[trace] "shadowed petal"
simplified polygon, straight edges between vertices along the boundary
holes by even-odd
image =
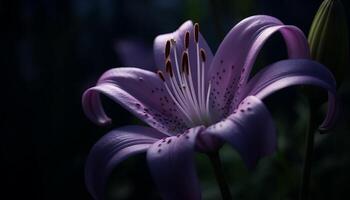
[[[279,31],[282,35],[286,44],[289,57],[292,58],[309,58],[309,50],[307,41],[303,33],[296,26],[287,26],[285,25],[277,19],[269,16],[259,15],[247,18],[238,23],[227,35],[220,45],[211,65],[210,70],[213,94],[214,95],[212,107],[220,113],[224,113],[222,111],[228,111],[228,108],[232,100],[235,101],[234,97],[241,86],[243,86],[249,75],[252,66],[259,52],[263,45],[275,32]]]
[[[196,47],[194,37],[194,30],[192,21],[189,20],[182,24],[177,30],[172,33],[165,34],[157,36],[154,41],[154,55],[157,67],[161,70],[165,72],[165,49],[166,41],[173,39],[176,41],[178,60],[180,61],[179,63],[181,66],[181,60],[182,54],[185,50],[184,43],[184,39],[186,32],[190,32],[189,43],[189,56],[192,74],[197,75],[197,70],[196,68],[197,64],[197,60]],[[206,53],[206,62],[205,69],[208,70],[213,57],[211,50],[207,43],[201,34],[199,32],[199,48],[203,48]],[[173,54],[173,49],[171,52],[171,59],[174,67],[175,66],[174,62],[175,58]],[[193,76],[195,86],[196,84],[197,76]]]
[[[139,126],[126,126],[112,131],[101,138],[94,146],[90,152],[89,157],[88,155],[85,171],[85,181],[90,194],[96,199],[104,199],[104,192],[107,179],[112,170],[121,162],[131,156],[138,153],[145,152],[151,145],[153,143],[165,136],[165,135],[151,128]]]
[[[210,134],[227,142],[238,151],[246,165],[250,169],[254,168],[258,160],[264,156],[271,154],[276,150],[276,130],[271,116],[263,103],[257,98],[253,96],[249,96],[242,101],[237,110],[234,111],[228,118],[209,127],[202,134]]]
[[[289,60],[285,60],[277,62],[265,68],[250,80],[247,85],[242,91],[241,98],[248,95],[253,95],[261,99],[283,88],[296,85],[312,85],[324,88],[324,89],[328,90],[328,112],[326,118],[320,127],[322,129],[329,129],[333,124],[336,118],[337,110],[336,86],[334,78],[328,69],[315,61],[303,59],[293,59]]]
[[[185,130],[186,126],[181,114],[177,109],[159,77],[155,73],[137,68],[115,68],[108,71],[102,75],[96,86],[89,89],[84,93],[82,100],[84,110],[87,116],[94,122],[102,125],[108,123],[110,120],[105,113],[100,100],[100,93],[104,94],[121,105],[142,120],[151,126],[167,134],[173,134]]]
[[[204,127],[196,127],[189,130],[183,134],[177,136],[173,136],[157,142],[150,147],[147,153],[148,162],[153,178],[160,192],[163,199],[168,200],[197,200],[201,199],[201,195],[200,188],[195,168],[194,155],[195,142],[197,135]]]

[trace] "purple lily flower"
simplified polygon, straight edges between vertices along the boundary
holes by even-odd
[[[150,126],[127,126],[113,130],[99,140],[92,149],[86,164],[86,183],[89,191],[95,199],[102,199],[106,180],[113,168],[128,157],[141,152],[147,152],[148,166],[163,199],[186,199],[190,200],[201,199],[200,188],[195,168],[194,157],[195,151],[206,152],[217,151],[225,141],[239,152],[247,167],[253,168],[259,159],[274,152],[276,148],[276,130],[271,116],[262,101],[265,97],[285,87],[302,84],[319,86],[329,91],[329,109],[321,128],[326,129],[333,125],[336,108],[335,81],[330,72],[322,65],[309,59],[309,50],[307,41],[303,33],[297,27],[285,25],[276,18],[261,15],[247,18],[236,25],[226,36],[214,56],[205,40],[200,33],[198,24],[193,25],[191,21],[186,22],[175,32],[158,36],[154,43],[154,53],[157,66],[160,70],[156,73],[138,68],[115,68],[104,73],[95,86],[85,91],[82,101],[85,114],[97,124],[104,125],[111,122],[104,111],[98,96],[102,93],[121,105]],[[276,32],[281,32],[287,47],[289,59],[277,62],[265,68],[249,80],[249,74],[256,58],[265,41]]]

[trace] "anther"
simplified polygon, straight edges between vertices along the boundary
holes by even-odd
[[[195,42],[198,43],[199,33],[199,24],[197,23],[195,23],[194,27],[195,31],[194,34],[195,38]]]
[[[186,50],[187,48],[188,50],[189,44],[189,34],[188,30],[185,34],[184,42]]]
[[[173,72],[171,64],[170,59],[167,59],[166,62],[166,72],[170,74],[170,77],[173,77]]]
[[[206,55],[204,49],[201,48],[200,51],[201,57],[203,62],[207,61],[206,60]]]
[[[182,72],[185,72],[188,76],[189,72],[189,68],[188,64],[189,66],[188,60],[188,56],[187,52],[184,52],[182,58]]]
[[[170,42],[171,41],[167,40],[165,48],[165,58],[167,59],[170,55]]]
[[[162,71],[158,70],[157,73],[159,77],[160,77],[163,82],[165,82],[165,79],[163,75]]]

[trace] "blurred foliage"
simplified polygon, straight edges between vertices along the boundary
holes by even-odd
[[[0,1],[0,16],[4,20],[1,41],[2,46],[0,63],[3,68],[3,76],[5,84],[4,102],[1,114],[6,126],[1,131],[2,180],[5,186],[3,196],[9,199],[91,199],[84,186],[84,164],[87,154],[94,143],[110,129],[129,124],[141,123],[125,110],[106,98],[102,99],[114,121],[113,125],[106,128],[97,127],[86,118],[81,109],[81,95],[84,90],[93,84],[102,73],[112,67],[123,66],[126,58],[115,51],[116,42],[131,38],[141,42],[144,49],[151,49],[154,37],[159,34],[172,31],[189,18],[201,23],[201,30],[214,52],[224,35],[239,21],[248,16],[256,14],[266,14],[274,16],[286,23],[298,26],[307,34],[321,0],[297,0],[293,1],[279,0],[203,0],[171,0],[167,1],[159,0],[62,0],[58,1],[34,0]],[[308,118],[308,103],[296,87],[281,91],[265,100],[273,116],[278,129],[278,151],[273,155],[262,160],[254,171],[248,171],[244,166],[238,154],[228,146],[224,146],[220,153],[234,199],[296,199],[298,195],[303,159],[304,140]],[[350,161],[349,155],[350,151],[349,119],[350,85],[349,73],[339,89],[343,105],[339,121],[332,133],[325,135],[317,135],[316,140],[311,185],[311,199],[349,199]],[[107,192],[109,199],[159,199],[158,193],[150,176],[144,155],[139,155],[124,162],[115,169],[109,181]],[[219,192],[209,161],[205,155],[197,154],[197,165],[205,200],[219,199]],[[280,36],[276,35],[264,46],[256,64],[256,69],[260,69],[267,64],[286,57]],[[343,1],[349,23],[349,1]]]

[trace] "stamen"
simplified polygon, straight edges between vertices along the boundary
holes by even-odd
[[[178,92],[182,97],[184,102],[186,102],[187,107],[191,110],[193,110],[194,105],[191,99],[189,94],[188,96],[187,86],[186,88],[187,84],[186,81],[184,77],[180,75],[180,68],[178,63],[177,54],[176,42],[174,39],[170,39],[172,46],[173,44],[174,51],[173,51],[174,53],[176,68],[178,79],[179,82],[178,83],[176,78],[174,81],[174,84],[178,87],[175,87],[179,90]],[[186,67],[183,67],[184,71],[186,71]],[[188,67],[188,63],[187,61],[187,65]],[[192,104],[192,106],[189,105]],[[183,72],[182,74],[184,74]],[[188,72],[188,69],[187,70]]]
[[[201,119],[201,114],[198,99],[194,89],[194,86],[192,78],[191,69],[188,52],[187,49],[185,52],[187,60],[187,71],[188,69],[187,76],[185,78],[185,83],[187,82],[186,78],[188,78],[188,83],[190,90],[190,95],[188,96],[192,97],[192,102],[194,106],[196,113],[197,114],[199,119]]]
[[[184,115],[188,118],[189,122],[188,125],[194,124],[194,123],[191,117],[186,111],[184,108],[184,107],[185,106],[180,104],[184,102],[182,102],[180,97],[178,96],[176,92],[175,91],[176,98],[168,86],[166,82],[163,74],[161,70],[158,70],[157,73],[162,80],[163,80],[164,84],[165,87],[168,93],[174,102]],[[172,81],[169,82],[173,83]]]
[[[167,59],[166,62],[166,72],[170,74],[170,77],[173,77],[173,70],[171,64],[170,59]]]
[[[182,55],[178,58],[176,42],[173,38],[165,42],[165,71],[167,76],[165,77],[162,71],[158,71],[157,73],[164,83],[166,89],[172,99],[178,108],[188,119],[186,123],[192,126],[202,124],[209,125],[211,118],[209,111],[209,103],[211,88],[211,82],[207,83],[205,81],[206,53],[204,49],[200,48],[199,43],[199,25],[196,23],[193,30],[195,46],[195,53],[189,52],[190,41],[190,32],[187,31],[184,36],[184,43]],[[175,64],[170,59],[170,54],[173,53]],[[197,86],[195,89],[193,80],[197,79]],[[192,77],[192,69],[198,73],[193,74],[197,77]],[[197,59],[197,63],[193,62],[190,62],[190,55],[192,60]],[[193,65],[197,68],[191,68],[191,65]],[[181,60],[181,65],[178,64]]]
[[[190,123],[188,124],[194,124],[194,123],[192,119],[184,109],[179,103],[174,96],[170,90],[167,84],[165,83],[167,82],[163,82],[166,84],[164,84],[170,96],[174,102],[183,114],[186,116]]]
[[[170,54],[170,42],[171,41],[167,40],[165,48],[165,59],[169,58]]]
[[[187,48],[188,50],[189,44],[189,34],[188,30],[185,34],[184,42],[186,50]]]
[[[205,92],[204,94],[205,86],[205,67],[206,55],[204,49],[201,48],[200,51],[202,63],[201,61],[201,89],[202,109],[204,110],[206,109],[205,104],[206,100],[205,102]]]
[[[171,45],[175,46],[176,45],[176,41],[172,38],[171,40],[170,38]]]
[[[176,41],[173,39],[170,40],[171,44],[172,45],[173,45],[175,61],[175,66],[177,74],[179,84],[182,85],[183,83],[182,79],[181,78],[180,71],[180,67],[179,67],[177,54]],[[176,81],[177,83],[177,80]]]
[[[203,62],[207,61],[206,60],[206,57],[204,49],[201,48],[200,50],[202,61]]]
[[[196,48],[197,64],[197,91],[198,95],[199,109],[203,111],[204,109],[204,98],[201,98],[204,96],[203,92],[201,88],[202,88],[202,83],[201,78],[202,78],[200,58],[199,45],[198,41],[199,29],[199,25],[197,22],[194,26],[194,35],[196,44]]]
[[[192,105],[191,107],[195,114],[197,114],[197,117],[200,122],[200,114],[198,110],[198,106],[196,102],[196,97],[192,94],[194,94],[193,91],[192,87],[189,86],[188,82],[190,82],[191,84],[192,79],[191,79],[188,81],[187,82],[187,78],[191,78],[190,69],[189,64],[188,53],[186,50],[182,55],[181,68],[182,66],[182,77],[183,83],[182,88],[184,92],[184,95],[189,103],[193,104]],[[190,90],[191,88],[192,90]]]
[[[194,33],[195,37],[195,42],[198,43],[199,39],[199,25],[200,24],[196,23],[194,25],[195,33],[194,31],[195,35]]]
[[[192,81],[190,68],[189,64],[188,53],[189,52],[185,51],[182,56],[182,71],[183,89],[184,91],[188,101],[192,104],[192,109],[193,107],[196,115],[197,113],[198,120],[200,120],[200,113],[198,110],[197,98],[193,90],[193,85]],[[188,79],[190,80],[187,80]]]
[[[167,73],[169,73],[170,77],[170,82],[173,90],[175,94],[174,94],[177,99],[178,99],[180,104],[185,108],[188,110],[189,110],[190,106],[185,102],[187,102],[185,97],[182,91],[179,87],[179,86],[176,81],[176,79],[171,75],[173,74],[170,60],[171,59],[167,60],[166,67]]]
[[[178,99],[179,103],[183,108],[187,109],[187,111],[190,110],[191,106],[189,105],[188,104],[184,95],[178,85],[175,83],[174,78],[170,78],[170,82],[173,90],[174,92],[175,97]]]
[[[188,100],[186,97],[186,96],[177,81],[173,75],[173,71],[170,58],[169,60],[168,58],[166,61],[166,70],[168,74],[169,72],[170,77],[170,81],[174,94],[173,93],[174,97],[178,100],[179,105],[181,105],[186,112],[187,110],[187,113],[192,110],[194,111],[193,108],[193,106],[189,105]]]
[[[185,75],[189,75],[189,68],[188,57],[188,53],[186,52],[184,52],[182,56],[182,72],[185,73],[187,74]]]
[[[157,73],[160,78],[164,83],[165,81],[165,79],[163,74],[161,70],[158,70]]]
[[[209,104],[210,102],[209,101],[211,90],[211,81],[209,81],[207,94],[206,101],[206,113],[209,121],[210,120],[211,120],[210,114],[210,110],[208,109],[210,109]]]

